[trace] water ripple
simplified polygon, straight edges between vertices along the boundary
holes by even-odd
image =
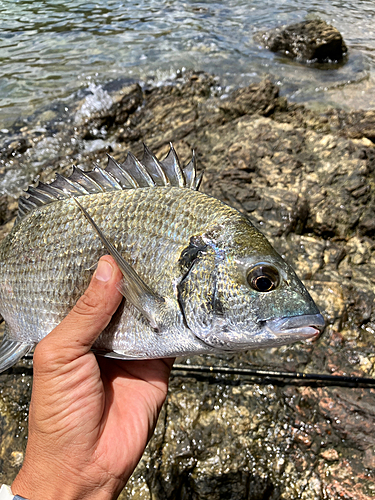
[[[0,7],[2,14],[0,40],[0,128],[10,127],[17,118],[26,118],[39,107],[60,98],[65,98],[94,82],[99,85],[120,77],[140,79],[166,77],[182,67],[213,72],[224,78],[226,84],[237,85],[248,83],[250,74],[254,80],[269,76],[279,80],[285,94],[293,97],[297,85],[301,95],[310,95],[315,88],[325,88],[333,80],[335,85],[348,81],[358,70],[373,73],[374,64],[375,36],[374,22],[375,10],[373,3],[366,1],[288,0],[281,2],[266,0],[230,0],[224,4],[212,1],[155,0],[86,2],[82,0],[45,0],[41,1],[23,0],[0,0]],[[335,25],[343,34],[347,44],[355,49],[353,67],[334,72],[334,77],[315,70],[308,71],[260,48],[253,41],[254,32],[260,29],[302,20],[307,17],[318,16]]]

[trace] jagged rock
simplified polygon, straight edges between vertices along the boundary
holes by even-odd
[[[321,20],[309,20],[302,22],[270,30],[265,32],[261,32],[256,35],[256,40],[272,52],[279,52],[290,58],[295,59],[301,62],[318,62],[320,63],[341,61],[347,52],[347,48],[340,32],[332,26]]]
[[[275,112],[276,109],[281,110],[286,109],[286,99],[279,97],[279,87],[266,79],[258,84],[254,84],[248,87],[243,88],[236,91],[227,99],[223,100],[219,107],[220,111],[224,114],[226,120],[232,120],[235,118],[248,114],[258,113],[263,116],[268,116]]]
[[[97,139],[107,135],[109,130],[126,122],[130,115],[135,112],[138,107],[142,104],[143,98],[143,93],[139,84],[134,84],[124,88],[113,104],[109,109],[105,109],[86,120],[84,122],[79,132],[84,140]]]

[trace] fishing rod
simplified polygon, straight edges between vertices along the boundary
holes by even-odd
[[[174,364],[172,368],[172,376],[207,376],[220,375],[224,376],[231,375],[237,375],[252,379],[256,379],[262,383],[281,383],[285,384],[298,383],[298,385],[342,386],[345,387],[360,387],[367,388],[375,387],[375,378],[356,376],[340,376],[324,374],[297,372],[289,372],[273,370],[241,368],[221,367],[206,365]],[[33,354],[31,353],[24,356],[24,359],[33,360]]]
[[[253,378],[259,378],[264,382],[272,383],[272,381],[280,383],[281,382],[287,383],[291,381],[295,381],[300,382],[300,385],[306,385],[317,384],[329,386],[364,387],[375,387],[375,378],[362,377],[358,376],[340,376],[324,374],[297,372],[287,372],[275,370],[254,369],[242,368],[218,367],[203,365],[196,365],[176,364],[172,368],[173,372],[184,372],[193,375],[238,375]]]

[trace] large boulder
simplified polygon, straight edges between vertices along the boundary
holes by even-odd
[[[271,51],[281,53],[290,58],[298,60],[300,62],[316,62],[320,63],[341,61],[347,52],[347,48],[342,36],[338,30],[331,25],[322,20],[310,20],[277,28],[256,34],[256,40]]]

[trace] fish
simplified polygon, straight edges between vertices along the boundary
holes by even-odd
[[[187,165],[182,166],[172,143],[167,156],[161,161],[145,146],[141,161],[129,152],[122,165],[109,155],[106,168],[96,166],[88,172],[75,167],[69,178],[58,175],[51,184],[40,183],[35,187],[30,186],[19,200],[18,215],[13,228],[0,245],[0,312],[5,321],[5,333],[0,349],[0,371],[7,369],[25,355],[65,317],[88,286],[95,266],[101,256],[108,253],[114,257],[124,276],[119,287],[124,299],[109,324],[91,347],[96,354],[118,359],[152,359],[199,354],[216,354],[281,345],[317,337],[324,329],[324,320],[308,292],[293,270],[245,215],[214,197],[199,191],[201,177],[197,172],[195,152]]]

